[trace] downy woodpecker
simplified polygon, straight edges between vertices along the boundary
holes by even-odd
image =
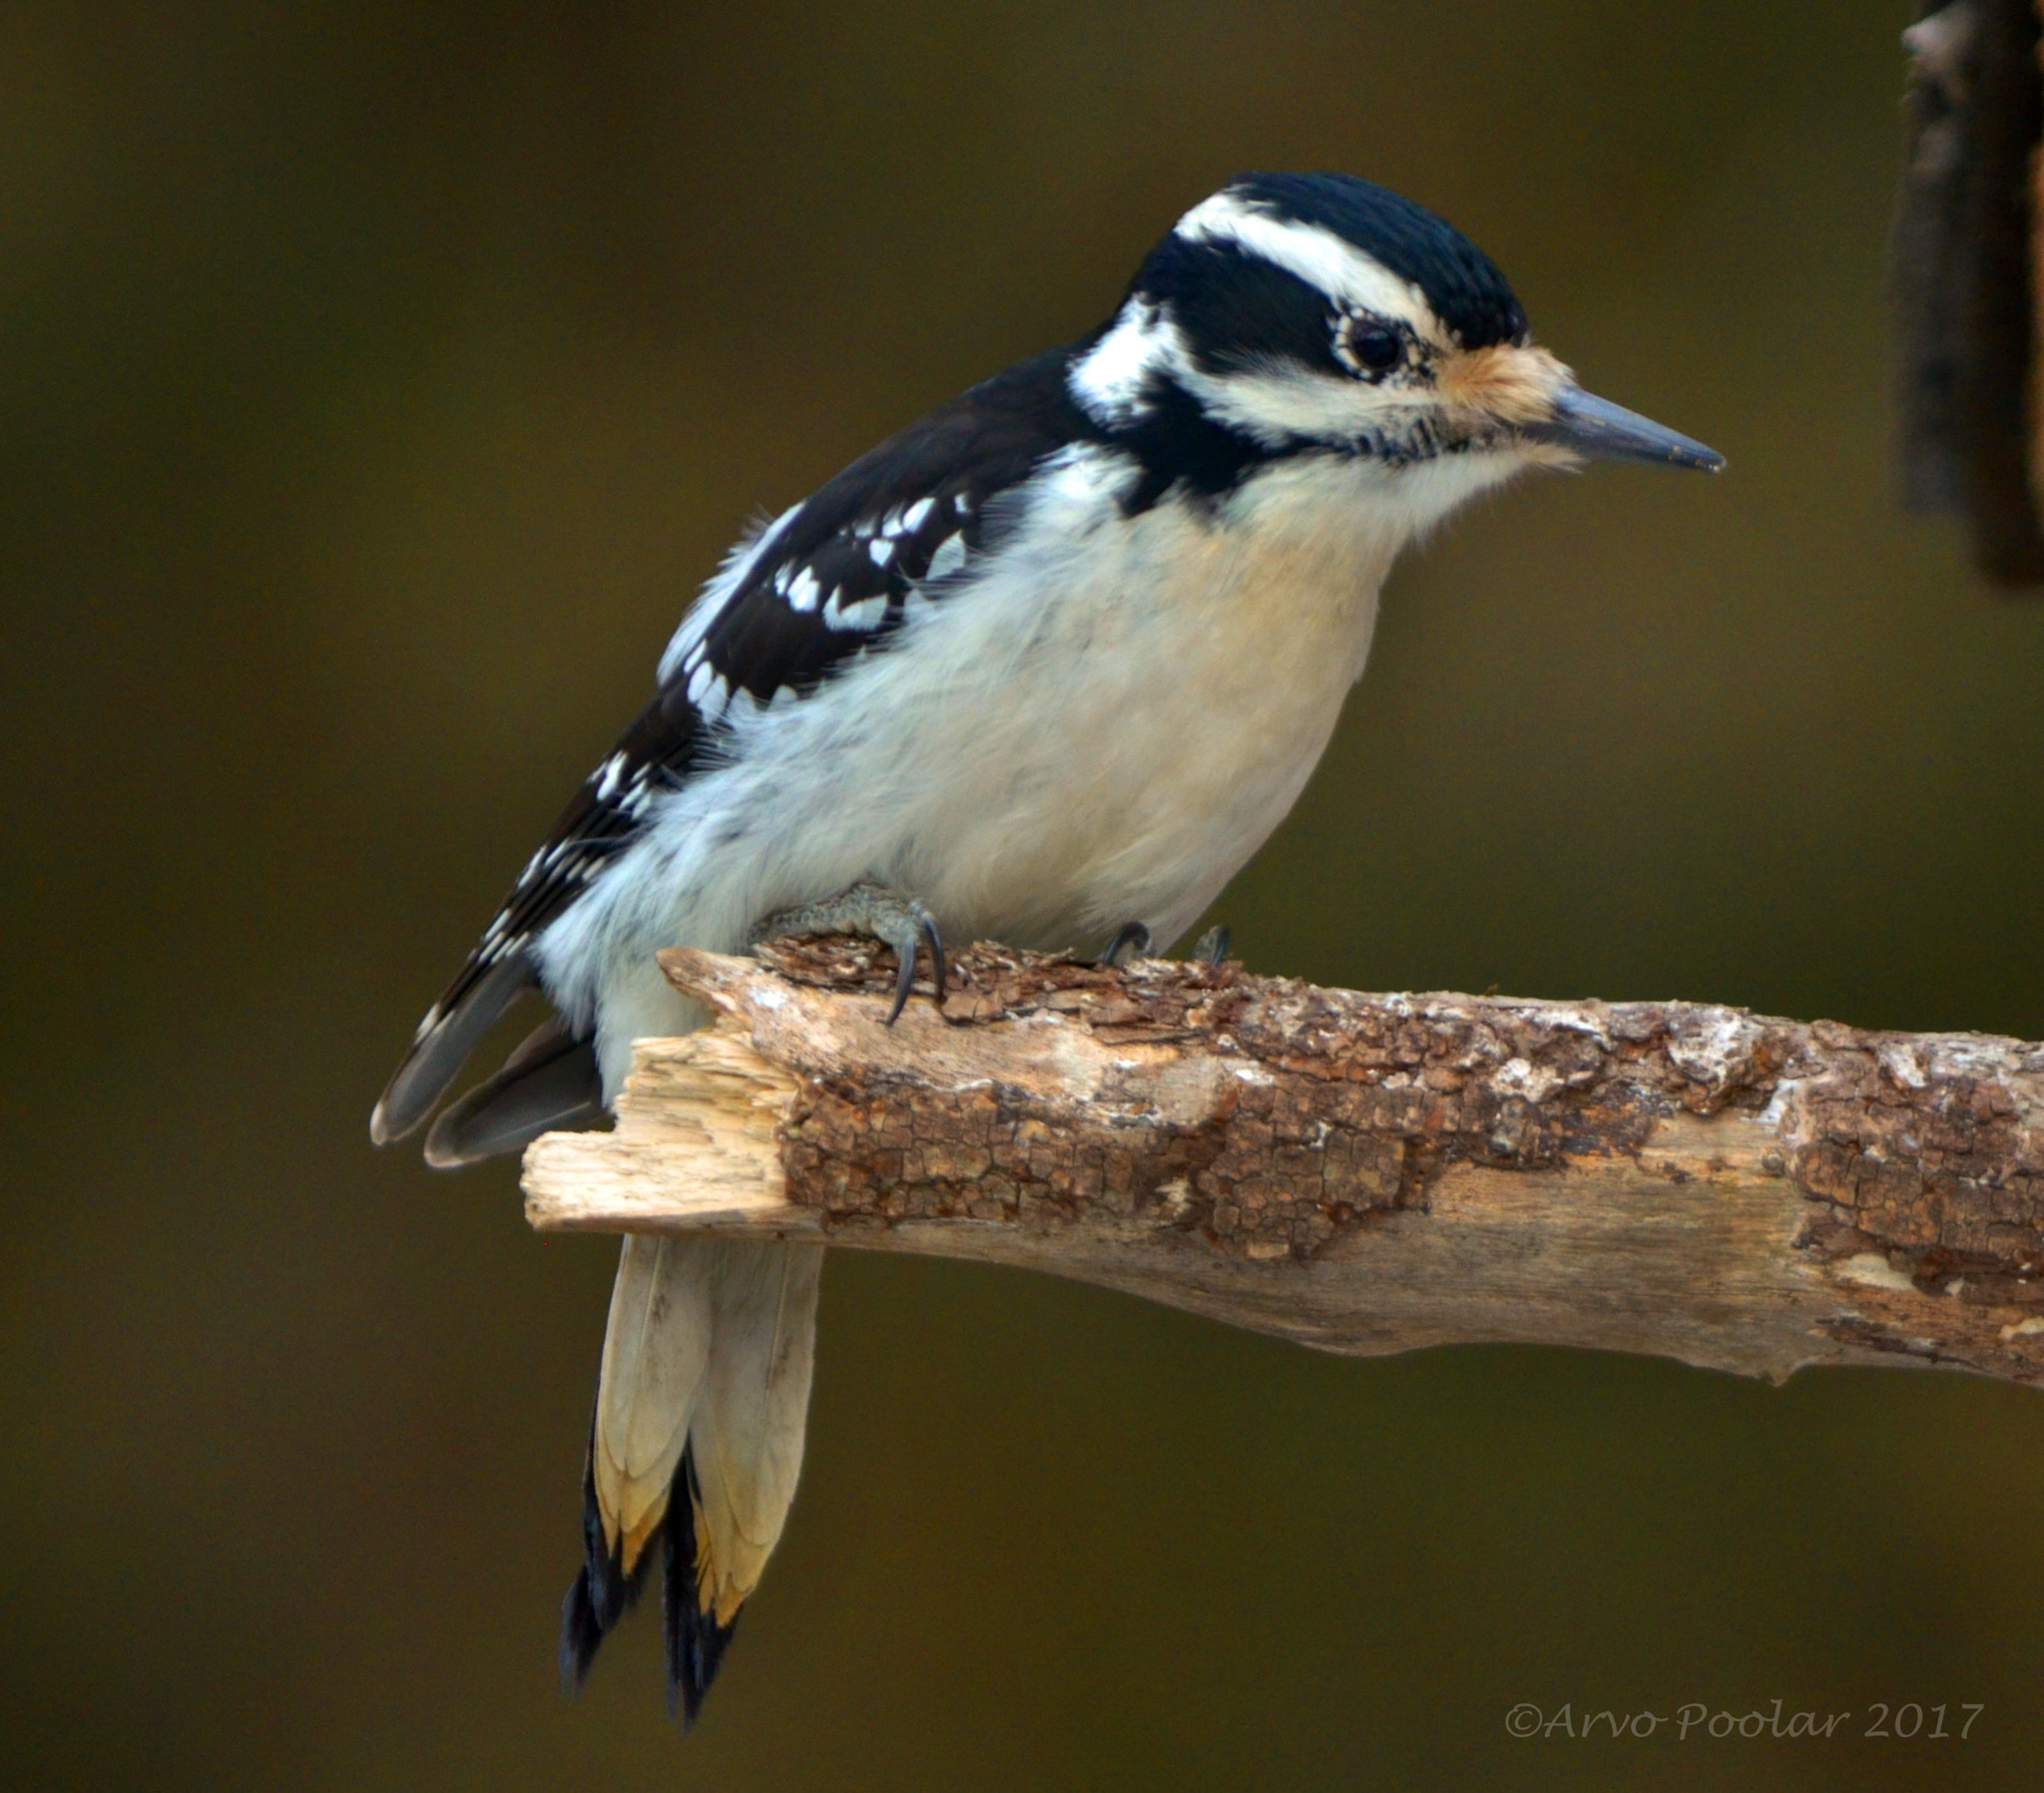
[[[428,1162],[447,1167],[520,1147],[545,1129],[598,1122],[626,1077],[635,1038],[688,1032],[707,1018],[665,982],[654,955],[669,944],[737,952],[771,930],[864,929],[898,945],[906,990],[918,935],[1094,952],[1119,934],[1168,947],[1267,838],[1300,793],[1365,663],[1381,585],[1399,549],[1520,469],[1614,458],[1715,471],[1723,461],[1706,447],[1590,394],[1541,346],[1499,268],[1440,218],[1372,184],[1338,175],[1249,174],[1193,208],[1147,257],[1112,318],[1081,341],[1023,361],[906,428],[739,544],[688,612],[658,666],[658,695],[574,796],[393,1075],[371,1121],[379,1143],[418,1127],[512,999],[537,988],[556,1012],[494,1076],[441,1112],[425,1142]],[[821,1248],[627,1237],[613,1294],[585,1475],[585,1564],[565,1603],[563,1670],[577,1684],[663,1547],[669,1683],[692,1721],[787,1513],[801,1460]]]

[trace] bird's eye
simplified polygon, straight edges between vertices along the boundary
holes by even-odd
[[[1356,366],[1367,373],[1381,375],[1395,366],[1404,358],[1404,342],[1397,332],[1374,320],[1358,320],[1350,325],[1345,337],[1345,347]]]

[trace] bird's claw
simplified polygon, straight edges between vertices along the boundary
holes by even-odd
[[[1129,921],[1120,928],[1098,960],[1100,967],[1120,970],[1136,959],[1149,956],[1153,945],[1153,936],[1149,926],[1139,921]],[[1188,962],[1219,968],[1228,958],[1232,945],[1232,931],[1224,924],[1217,924],[1202,935],[1189,954]]]
[[[754,926],[748,938],[748,950],[770,938],[812,938],[836,934],[854,934],[878,940],[896,952],[899,968],[892,1002],[885,1023],[891,1027],[904,1010],[914,982],[918,946],[927,945],[931,957],[935,1006],[944,1007],[948,970],[942,940],[933,913],[919,900],[872,881],[860,881],[828,899],[775,912]]]
[[[885,1024],[891,1027],[903,1011],[910,995],[914,979],[918,943],[926,943],[932,959],[933,1004],[941,1010],[946,998],[947,970],[942,939],[933,915],[919,899],[909,899],[906,903],[906,924],[904,930],[890,942],[897,954],[898,968],[895,992]]]
[[[1100,966],[1111,969],[1121,969],[1136,958],[1148,956],[1152,943],[1152,932],[1142,921],[1131,921],[1122,925],[1099,959]]]

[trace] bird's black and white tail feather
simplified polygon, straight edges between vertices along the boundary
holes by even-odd
[[[799,1472],[812,1358],[820,1248],[634,1237],[625,1243],[614,1293],[585,1475],[584,1563],[564,1605],[560,1660],[568,1684],[580,1686],[603,1639],[633,1606],[661,1544],[670,1693],[693,1723],[748,1598],[777,1541]]]
[[[738,1623],[738,1614],[725,1623],[699,1597],[705,1570],[697,1548],[701,1495],[692,1452],[686,1449],[661,1530],[663,1553],[663,1632],[670,1710],[680,1715],[686,1728],[695,1724]],[[563,1602],[560,1658],[564,1686],[573,1694],[583,1687],[603,1639],[635,1606],[651,1573],[652,1552],[644,1552],[634,1571],[626,1573],[620,1552],[607,1541],[596,1489],[592,1459],[585,1477],[584,1516],[585,1562]]]
[[[593,1431],[585,1468],[583,1518],[584,1563],[572,1583],[563,1604],[560,1658],[564,1684],[571,1693],[581,1690],[604,1638],[636,1604],[651,1566],[651,1554],[644,1554],[632,1572],[625,1571],[621,1548],[608,1540],[598,1495],[594,1467],[595,1440]]]
[[[672,1500],[665,1530],[664,1626],[665,1653],[671,1712],[678,1701],[685,1726],[694,1724],[737,1627],[739,1612],[722,1622],[713,1606],[705,1605],[701,1589],[710,1570],[701,1531],[701,1491],[692,1449],[685,1453],[680,1486],[688,1492],[688,1500]]]

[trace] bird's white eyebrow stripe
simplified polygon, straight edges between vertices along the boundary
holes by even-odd
[[[1322,226],[1278,218],[1225,191],[1197,205],[1181,219],[1174,233],[1185,240],[1229,243],[1296,275],[1340,304],[1405,320],[1423,328],[1431,313],[1421,290],[1351,243]]]

